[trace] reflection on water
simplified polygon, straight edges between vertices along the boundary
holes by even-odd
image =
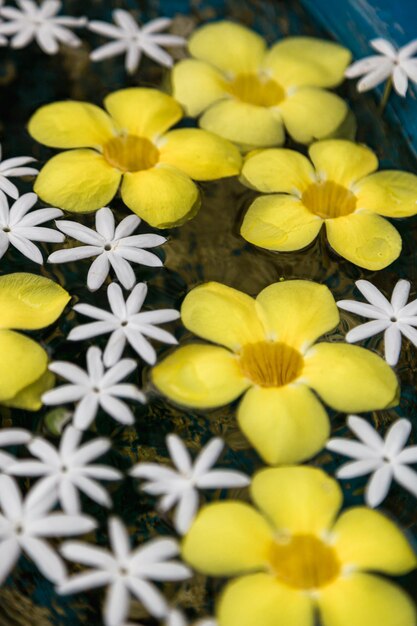
[[[136,268],[137,279],[149,281],[149,306],[178,308],[188,289],[206,280],[217,280],[253,295],[272,282],[290,278],[309,279],[328,284],[336,299],[357,297],[353,282],[362,276],[389,293],[398,278],[407,278],[417,286],[415,255],[417,219],[396,223],[403,239],[403,252],[400,259],[379,274],[362,270],[337,257],[328,247],[323,233],[307,250],[283,254],[257,249],[239,237],[240,221],[255,194],[233,179],[201,185],[204,200],[200,213],[183,227],[168,232],[169,241],[163,248],[167,269]],[[67,51],[64,56],[49,59],[33,48],[15,52],[4,51],[0,66],[0,87],[5,91],[0,103],[0,115],[5,156],[32,154],[43,160],[52,152],[33,143],[23,128],[30,114],[43,102],[72,97],[98,102],[109,91],[131,84],[158,85],[164,78],[160,69],[145,60],[138,79],[126,79],[120,59],[90,67],[86,49]],[[102,413],[96,420],[96,433],[113,438],[113,450],[103,459],[124,471],[137,461],[162,461],[166,459],[165,434],[175,431],[186,441],[191,451],[197,453],[203,443],[213,435],[221,435],[229,445],[222,464],[251,473],[261,462],[237,429],[234,405],[203,414],[192,411],[184,412],[169,405],[149,388],[147,367],[140,372],[142,384],[151,393],[148,406],[135,405],[136,428],[122,428]],[[0,593],[0,626],[100,624],[101,591],[64,598],[57,597],[49,583],[36,573],[31,564],[23,560]],[[378,117],[372,95],[358,96],[350,84],[339,91],[348,98],[359,121],[358,138],[376,151],[383,166],[416,171],[416,165],[403,146],[400,129],[390,127]],[[254,23],[272,41],[279,35],[300,33],[323,35],[297,7],[297,2],[241,1],[227,1],[226,16],[238,16],[248,24]],[[110,484],[115,513],[123,517],[135,541],[139,542],[157,533],[169,534],[173,532],[170,520],[156,515],[153,499],[138,491],[129,478],[123,485]],[[23,271],[39,272],[60,282],[73,296],[72,304],[79,300],[107,308],[105,290],[91,295],[85,286],[89,261],[38,268],[11,249],[0,265],[0,272]],[[72,327],[87,320],[68,309],[57,325],[33,334],[47,349],[51,358],[76,362],[84,367],[86,343],[66,342],[65,338]],[[415,390],[417,353],[407,345],[397,369],[402,383],[401,407],[371,415],[375,422],[383,428],[401,415],[417,421],[417,395]],[[175,587],[167,584],[167,595],[193,612],[210,612],[217,584],[198,576],[183,585],[174,597]],[[109,10],[118,6],[143,9],[144,19],[156,16],[159,4],[172,10],[176,3],[138,2],[121,3],[110,0],[95,0],[90,3],[67,1],[65,10],[80,14],[88,11],[90,18],[109,19]],[[417,514],[411,497],[395,486],[383,507],[406,528],[415,529]],[[1,408],[2,426],[22,426],[47,433],[46,410],[33,414]],[[342,482],[348,504],[363,502],[363,479]],[[212,17],[219,2],[208,3],[193,1],[194,22]],[[89,500],[84,509],[102,521],[99,530],[92,540],[105,542],[105,512]],[[342,312],[342,322],[330,338],[340,340],[357,321],[354,315]],[[313,462],[333,473],[336,466],[330,453],[323,452]],[[345,416],[333,414],[334,432],[342,433]],[[373,337],[364,344],[382,353],[382,339]],[[150,624],[139,605],[134,605],[132,617]],[[121,220],[128,212],[117,199],[112,205]],[[176,30],[188,29],[191,23],[189,18],[177,18]],[[187,340],[188,334],[178,322],[175,329],[179,340]],[[92,225],[93,216],[82,216],[86,225]],[[107,338],[98,338],[94,343],[104,346]],[[412,576],[403,580],[411,590]],[[160,354],[168,352],[162,345]]]

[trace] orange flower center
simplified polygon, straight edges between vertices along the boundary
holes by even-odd
[[[241,369],[244,375],[252,381],[253,383],[263,387],[279,387],[291,383],[300,375],[303,368],[303,357],[298,351],[284,343],[264,341],[245,345],[241,351],[239,360]]]
[[[350,191],[341,185],[330,181],[311,184],[302,195],[302,202],[310,211],[324,219],[332,219],[348,215],[354,212],[356,208],[356,196]]]
[[[152,142],[145,138],[131,135],[126,135],[113,138],[104,145],[103,156],[110,165],[124,172],[135,172],[152,168],[159,160],[159,151]]]
[[[285,91],[277,82],[267,77],[259,76],[255,74],[238,74],[234,79],[226,83],[225,88],[231,95],[244,102],[255,105],[266,107],[271,107],[276,105],[285,99]]]
[[[329,584],[340,574],[340,564],[334,549],[313,535],[295,535],[287,543],[276,541],[272,546],[270,557],[270,565],[274,574],[279,581],[291,587],[306,590],[314,590]]]

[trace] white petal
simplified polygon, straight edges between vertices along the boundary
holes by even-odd
[[[49,475],[53,468],[39,461],[29,460],[18,460],[7,468],[7,473],[16,476],[25,476],[27,477],[32,476],[42,476]],[[35,484],[39,486],[40,481]]]
[[[174,321],[180,318],[180,312],[174,309],[157,309],[159,310],[148,311],[135,314],[129,318],[136,324],[159,324]]]
[[[411,493],[415,497],[417,497],[417,472],[410,468],[406,466],[402,465],[393,465],[394,478],[398,484],[399,484]]]
[[[137,548],[132,555],[130,563],[133,571],[139,566],[143,564],[155,563],[171,559],[179,554],[179,545],[177,541],[171,538],[154,538]]]
[[[400,452],[396,459],[397,464],[398,463],[413,463],[411,464],[417,463],[417,445],[413,446],[411,446],[406,448]]]
[[[119,562],[125,562],[129,558],[131,549],[130,546],[129,536],[126,528],[119,518],[114,517],[109,520],[108,528],[109,526],[109,533],[110,543],[113,552],[116,558]]]
[[[121,245],[116,248],[117,256],[122,257],[128,261],[132,262],[146,266],[153,267],[161,267],[163,263],[160,258],[156,255],[145,250],[135,249],[136,248]]]
[[[116,253],[111,253],[107,256],[115,272],[118,279],[125,289],[131,289],[134,285],[136,281],[135,273],[127,261],[118,254]]]
[[[408,89],[408,77],[406,71],[402,67],[397,65],[394,69],[393,74],[393,85],[396,93],[402,97],[405,97]]]
[[[383,450],[385,443],[383,439],[371,425],[364,419],[354,415],[350,415],[348,418],[347,423],[349,427],[361,441],[379,453]]]
[[[178,436],[174,434],[167,435],[166,441],[167,447],[171,458],[174,464],[180,473],[187,475],[192,472],[192,462],[191,457],[186,447],[183,442]]]
[[[118,470],[107,466],[95,464],[83,468],[82,473],[85,476],[95,479],[108,481],[119,480],[123,478],[124,474]]]
[[[172,67],[173,63],[172,57],[164,50],[154,43],[148,40],[141,41],[141,47],[144,52],[147,56],[155,61],[165,67]]]
[[[114,238],[116,240],[130,236],[139,225],[141,221],[139,217],[135,215],[129,215],[120,222],[116,228]]]
[[[410,421],[406,419],[400,419],[393,423],[386,434],[385,441],[384,453],[386,457],[391,459],[399,454],[405,445],[410,435],[412,427]]]
[[[74,328],[69,332],[67,339],[71,341],[80,341],[104,334],[112,333],[115,327],[114,322],[106,321],[100,321],[81,325]]]
[[[132,359],[123,359],[108,370],[102,378],[101,383],[102,388],[106,388],[113,385],[123,379],[127,377],[137,366],[136,362]]]
[[[363,78],[358,82],[357,87],[358,92],[362,93],[371,89],[383,82],[390,77],[392,72],[393,67],[392,62],[388,61],[384,64],[381,64],[378,69],[369,73]]]
[[[20,547],[18,543],[15,538],[5,539],[7,540],[0,541],[0,586],[2,586],[6,578],[10,574],[14,567],[20,555]]]
[[[90,532],[95,529],[97,525],[93,518],[82,515],[69,515],[58,513],[53,513],[46,517],[41,519],[28,522],[27,526],[30,533],[42,537],[55,537],[76,535]]]
[[[171,468],[160,465],[153,463],[147,463],[143,462],[137,464],[130,470],[130,474],[135,477],[140,478],[144,478],[152,480],[168,480],[177,478],[178,474],[173,470]]]
[[[401,333],[416,347],[417,347],[417,330],[407,324],[404,324],[400,322],[398,322],[398,328]]]
[[[163,618],[166,614],[168,607],[165,599],[161,592],[153,585],[146,581],[131,577],[128,577],[128,583],[129,589],[151,615],[158,618]]]
[[[104,350],[103,361],[106,367],[111,367],[115,365],[120,359],[123,353],[126,343],[126,328],[119,328],[113,331],[111,335]]]
[[[24,536],[20,541],[22,549],[33,561],[37,567],[46,578],[52,582],[57,584],[62,583],[65,579],[67,574],[65,566],[62,560],[50,546],[47,542],[31,537]]]
[[[374,472],[384,465],[380,459],[370,459],[365,459],[357,461],[349,462],[343,465],[337,470],[336,475],[339,479],[349,479],[354,478]]]
[[[224,446],[224,442],[219,438],[213,438],[200,452],[195,461],[193,469],[193,474],[194,478],[199,478],[209,470],[216,462],[222,451]]]
[[[121,29],[113,25],[106,22],[98,21],[93,20],[93,21],[88,22],[88,29],[104,36],[117,39],[123,37],[124,33]]]
[[[121,626],[128,616],[129,611],[130,599],[129,593],[122,579],[116,579],[108,589],[104,606],[104,622],[105,626]]]
[[[88,272],[87,279],[87,284],[88,288],[92,291],[96,291],[101,287],[108,275],[110,267],[109,261],[107,253],[102,252],[92,263]]]
[[[68,560],[98,569],[106,569],[111,570],[114,568],[115,562],[113,555],[106,550],[100,547],[77,541],[66,541],[61,547],[61,554]]]
[[[365,489],[365,499],[368,505],[373,508],[379,505],[384,500],[388,493],[391,485],[393,474],[391,464],[385,464],[375,472],[367,485]]]
[[[109,241],[113,240],[114,236],[115,226],[115,222],[113,213],[109,207],[104,207],[95,213],[95,218],[96,230],[105,240]]]
[[[413,56],[417,53],[417,39],[414,39],[404,46],[400,48],[398,55],[398,59],[401,61],[405,59],[407,59]]]
[[[140,357],[150,365],[154,365],[156,361],[156,352],[152,345],[136,330],[127,326],[123,329],[127,340],[133,349],[138,353]]]
[[[19,223],[22,218],[36,203],[38,199],[37,195],[34,193],[26,193],[18,198],[11,208],[10,211],[10,219],[9,223],[11,227]]]
[[[89,386],[89,377],[85,371],[79,366],[69,362],[63,361],[54,361],[49,365],[49,369],[56,374],[68,380],[72,383],[76,385]]]
[[[391,303],[393,310],[395,317],[401,309],[407,304],[411,286],[409,281],[405,280],[399,280],[396,284],[393,291],[391,298]]]
[[[417,314],[417,298],[409,303],[404,307],[398,311],[397,318],[402,318],[408,316],[412,316]]]
[[[382,54],[388,57],[393,60],[395,60],[397,56],[397,49],[387,40],[383,38],[376,38],[369,42],[372,48],[373,48]]]
[[[147,34],[154,33],[163,30],[167,29],[172,23],[172,19],[165,17],[160,17],[147,22],[142,28],[142,33]]]
[[[136,569],[136,574],[142,578],[149,578],[155,581],[161,582],[168,581],[179,581],[190,577],[190,569],[183,564],[178,562],[166,562],[164,563],[149,563],[142,565]]]
[[[165,330],[159,328],[150,324],[141,324],[137,327],[141,334],[161,342],[173,345],[176,345],[178,342],[174,335]],[[134,322],[131,323],[132,331],[136,326]]]
[[[0,446],[4,446],[25,444],[29,442],[32,438],[32,434],[27,430],[19,428],[2,428],[0,431]]]
[[[53,252],[48,258],[48,262],[53,263],[62,263],[71,262],[87,258],[98,255],[102,252],[102,248],[97,247],[93,246],[80,246],[72,248],[67,248]]]
[[[7,519],[14,521],[19,519],[22,514],[22,501],[21,494],[16,481],[11,477],[4,475],[0,475],[0,508]]]
[[[391,304],[383,294],[370,282],[366,280],[358,280],[355,284],[358,289],[362,294],[366,298],[370,304],[376,307],[390,315],[393,313]]]
[[[137,313],[141,308],[146,298],[148,290],[146,283],[141,282],[137,284],[132,291],[128,298],[126,302],[126,306],[127,314],[129,317]]]
[[[42,223],[58,217],[63,214],[60,209],[52,208],[46,208],[32,211],[28,214],[24,215],[19,221],[19,227],[35,227]],[[62,242],[65,238],[63,234],[59,233],[61,240]]]
[[[85,430],[91,424],[95,417],[99,406],[99,401],[98,394],[90,393],[85,396],[78,404],[74,413],[73,419],[73,423],[75,427],[81,430]]]
[[[126,52],[125,65],[126,70],[129,74],[133,74],[137,69],[139,65],[141,57],[141,48],[135,43],[130,45],[129,45]]]
[[[383,320],[373,320],[364,324],[362,324],[350,330],[347,334],[345,338],[347,342],[352,343],[358,342],[375,335],[387,329],[392,323],[388,320],[381,319]]]
[[[10,181],[5,177],[0,175],[0,190],[6,194],[14,199],[17,199],[19,195],[19,192],[16,186]],[[0,24],[0,30],[1,28],[1,22]],[[7,210],[7,216],[8,214],[8,208]]]
[[[16,233],[10,231],[9,238],[10,244],[14,246],[20,253],[28,258],[32,261],[41,265],[43,264],[43,259],[42,255],[40,251],[32,242]]]
[[[112,503],[111,499],[105,488],[95,481],[87,477],[76,473],[72,475],[73,482],[77,487],[77,488],[83,492],[91,499],[100,505],[110,509]]]
[[[384,320],[387,319],[387,313],[372,305],[364,303],[351,300],[342,300],[337,302],[337,306],[341,309],[360,315],[367,318]]]
[[[407,60],[402,62],[402,67],[403,69],[406,73],[409,79],[415,84],[417,84],[417,59],[413,59],[411,60]]]
[[[104,438],[97,438],[87,443],[80,447],[72,457],[71,461],[74,466],[82,466],[87,464],[91,461],[104,454],[111,448],[111,440]]]
[[[114,315],[108,311],[88,304],[81,303],[74,306],[73,309],[75,311],[91,318],[115,323],[116,319]]]
[[[82,591],[104,586],[110,583],[112,578],[112,574],[105,571],[90,571],[76,575],[63,582],[57,589],[58,593],[62,595],[73,594]]]
[[[102,247],[104,243],[103,238],[92,229],[85,226],[76,222],[65,220],[60,220],[56,222],[56,226],[63,232],[67,235],[83,243],[93,246],[97,246]]]
[[[159,246],[164,244],[167,240],[166,238],[159,235],[153,234],[142,234],[124,237],[124,238],[120,240],[120,246],[132,248],[150,248]]]
[[[383,450],[376,450],[362,443],[342,438],[333,438],[335,439],[330,439],[326,445],[326,448],[334,452],[357,459],[380,459],[383,454]]]
[[[111,283],[107,290],[107,295],[108,299],[112,312],[117,318],[121,320],[125,320],[127,315],[126,310],[126,306],[121,287],[116,283]]]
[[[125,425],[129,425],[134,423],[134,416],[132,412],[128,406],[123,402],[109,395],[105,394],[100,394],[100,403],[104,411],[110,415],[116,420]]]
[[[198,493],[195,489],[191,488],[184,492],[180,499],[174,515],[174,524],[175,528],[180,535],[186,535],[197,512],[199,504],[199,498]]]
[[[119,384],[111,386],[106,389],[106,393],[109,395],[114,396],[125,398],[143,403],[146,403],[146,398],[145,394],[138,389],[135,385],[127,383],[123,384]]]
[[[78,492],[76,488],[70,480],[65,479],[61,481],[59,488],[59,499],[63,510],[66,514],[71,515],[76,515],[81,513],[81,505],[80,498]]]
[[[46,392],[42,396],[42,402],[47,405],[52,405],[63,404],[73,402],[77,402],[86,395],[87,391],[85,387],[80,385],[63,385],[56,388]]]
[[[30,513],[32,517],[43,517],[49,510],[55,506],[58,501],[59,497],[57,486],[59,481],[59,475],[54,474],[37,481],[30,491],[25,502],[25,510]]]
[[[90,59],[95,62],[101,61],[118,55],[126,52],[128,44],[127,42],[122,40],[123,41],[114,41],[100,46],[94,50],[90,54]]]
[[[237,488],[244,487],[250,484],[250,478],[241,472],[226,470],[222,470],[213,470],[202,476],[197,481],[197,487],[200,489],[218,489]]]

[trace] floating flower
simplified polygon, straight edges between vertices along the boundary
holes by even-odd
[[[0,447],[14,446],[28,443],[31,440],[32,436],[30,432],[24,429],[16,428],[0,428]],[[15,458],[6,452],[0,451],[0,471],[4,471],[8,466],[15,462]]]
[[[195,288],[186,296],[181,309],[182,321],[188,330],[221,346],[193,343],[178,349],[153,369],[152,378],[157,388],[172,400],[182,405],[204,409],[225,405],[245,394],[239,406],[237,417],[240,428],[265,461],[271,464],[297,462],[311,457],[323,447],[329,435],[329,420],[325,409],[315,393],[332,408],[342,412],[365,411],[386,407],[395,402],[398,389],[396,379],[392,371],[382,359],[370,351],[343,343],[315,342],[322,335],[333,329],[340,322],[337,307],[328,287],[310,281],[291,280],[273,284],[261,291],[256,300],[239,291],[215,282],[207,283]]]
[[[97,257],[89,269],[87,280],[88,288],[93,291],[99,289],[108,275],[111,266],[125,289],[131,289],[136,281],[135,274],[128,261],[151,267],[159,267],[164,265],[158,256],[146,250],[166,243],[166,238],[156,234],[143,234],[132,236],[133,231],[139,226],[141,220],[133,215],[126,217],[115,227],[114,215],[108,207],[103,207],[95,215],[96,231],[81,224],[71,221],[59,220],[56,224],[60,231],[88,245],[59,250],[51,254],[47,261],[51,263],[65,263],[95,256]]]
[[[37,202],[39,197],[34,193],[28,193],[23,195],[14,202],[10,209],[7,198],[0,190],[0,260],[4,255],[11,244],[24,256],[37,263],[43,264],[43,258],[39,248],[31,241],[50,242],[64,242],[64,236],[56,230],[38,226],[47,221],[63,215],[62,210],[54,208],[46,208],[33,211],[29,211]]]
[[[69,28],[83,27],[86,23],[86,18],[77,18],[66,16],[57,16],[62,7],[62,2],[58,0],[43,0],[40,6],[32,0],[15,0],[19,8],[7,7],[0,8],[0,13],[7,21],[0,24],[0,35],[13,35],[11,42],[12,48],[23,48],[35,40],[45,54],[54,55],[59,51],[59,43],[72,47],[79,47],[82,42]]]
[[[407,465],[417,463],[417,446],[405,447],[407,441],[411,432],[411,422],[406,419],[397,420],[389,429],[384,440],[374,428],[365,420],[357,416],[351,415],[348,419],[347,424],[354,434],[360,439],[360,443],[349,439],[339,438],[330,439],[326,447],[334,452],[356,459],[340,467],[336,474],[339,479],[349,479],[368,474],[373,474],[365,490],[365,500],[369,506],[376,507],[387,497],[393,479],[417,498],[417,473]]]
[[[48,356],[45,350],[35,341],[21,334],[16,330],[34,330],[43,328],[51,324],[59,317],[70,298],[69,294],[60,286],[47,278],[27,273],[14,273],[0,276],[0,404],[13,407],[36,411],[41,407],[40,395],[53,385],[53,375],[47,371]]]
[[[50,511],[55,503],[55,493],[50,494],[41,501],[33,495],[32,489],[23,500],[15,479],[5,475],[0,475],[0,585],[3,583],[17,562],[22,552],[28,556],[47,579],[55,583],[63,582],[66,577],[66,569],[62,560],[44,538],[80,535],[92,531],[96,526],[95,521],[90,517],[83,515],[68,515]]]
[[[7,467],[7,473],[17,476],[29,477],[36,476],[42,477],[36,483],[32,490],[32,498],[41,500],[54,492],[56,500],[60,502],[62,508],[68,515],[75,515],[81,513],[81,505],[78,491],[82,492],[101,506],[111,507],[111,499],[105,489],[96,480],[120,480],[123,475],[113,468],[103,465],[91,464],[91,461],[104,454],[111,448],[111,442],[104,438],[96,438],[81,446],[82,432],[72,426],[68,426],[63,433],[58,450],[46,440],[40,437],[35,437],[27,446],[30,453],[39,460],[27,459],[19,460]]]
[[[133,359],[120,359],[106,371],[102,358],[102,351],[97,347],[91,346],[86,353],[87,371],[72,363],[59,361],[54,362],[49,365],[49,369],[56,374],[70,381],[70,384],[60,386],[45,393],[42,397],[42,401],[47,405],[61,405],[71,401],[77,403],[73,418],[74,427],[83,431],[91,425],[100,407],[117,421],[123,424],[134,424],[134,416],[130,408],[119,398],[126,398],[133,401],[146,402],[145,395],[133,384],[121,382],[138,366]]]
[[[385,39],[379,38],[370,41],[370,46],[380,54],[367,57],[355,62],[346,69],[345,74],[346,78],[355,78],[363,76],[357,85],[357,91],[362,92],[370,90],[388,79],[392,81],[394,88],[398,95],[405,97],[408,89],[408,81],[410,80],[417,85],[417,58],[412,58],[417,52],[417,39],[398,49],[391,43]]]
[[[157,90],[145,88],[128,88],[109,94],[105,100],[106,112],[94,105],[82,102],[59,102],[41,107],[29,121],[29,132],[39,142],[55,148],[74,149],[54,156],[42,169],[35,183],[35,190],[43,200],[70,211],[81,212],[93,211],[110,203],[121,183],[121,196],[127,206],[150,224],[160,228],[178,225],[194,216],[200,205],[199,191],[193,180],[211,180],[239,174],[241,165],[241,158],[237,148],[225,140],[209,132],[191,128],[184,128],[165,132],[180,120],[183,114],[181,107],[173,98]]]
[[[209,504],[200,512],[183,543],[183,558],[197,570],[212,576],[238,577],[226,585],[217,607],[218,626],[309,626],[314,623],[316,610],[320,615],[320,623],[330,626],[415,626],[415,611],[412,601],[398,586],[374,573],[401,575],[413,569],[417,562],[411,546],[395,524],[378,512],[362,507],[351,508],[336,518],[342,502],[342,494],[337,482],[318,469],[309,467],[287,467],[262,470],[255,476],[251,486],[253,500],[259,511],[244,502],[234,501]]]
[[[376,172],[379,163],[374,153],[365,146],[344,140],[327,140],[314,143],[308,150],[314,167],[305,156],[292,150],[282,149],[266,150],[248,157],[242,171],[242,183],[269,195],[261,196],[253,202],[245,216],[241,229],[242,236],[248,241],[263,248],[276,251],[290,251],[302,249],[314,240],[324,224],[330,245],[340,255],[358,266],[373,270],[385,268],[399,256],[402,244],[400,234],[384,217],[403,218],[417,214],[417,176],[410,173],[392,170]]]
[[[152,463],[139,463],[130,472],[132,476],[146,480],[141,489],[151,495],[162,496],[159,501],[159,509],[164,512],[176,506],[174,517],[174,526],[178,533],[185,534],[188,530],[196,514],[199,504],[199,490],[208,489],[223,489],[247,486],[250,482],[249,476],[237,471],[212,469],[222,451],[224,444],[220,438],[214,438],[202,449],[193,464],[190,454],[182,441],[178,436],[171,434],[166,439],[167,445],[175,470],[163,465]]]
[[[135,286],[128,298],[124,300],[122,290],[118,284],[112,282],[107,289],[107,295],[111,310],[110,312],[88,304],[78,304],[73,307],[75,311],[99,321],[82,325],[73,329],[68,336],[68,340],[77,341],[105,334],[112,333],[104,351],[104,366],[109,367],[115,364],[120,358],[127,342],[136,351],[143,360],[152,365],[156,362],[156,351],[145,337],[149,337],[168,344],[176,344],[178,340],[170,333],[157,327],[157,325],[178,319],[181,315],[174,309],[162,309],[150,311],[141,311],[148,289],[146,283],[140,283]]]
[[[342,82],[345,69],[351,56],[348,50],[335,43],[307,37],[290,37],[278,42],[268,51],[264,39],[254,32],[238,24],[222,21],[203,26],[192,35],[189,41],[189,51],[194,58],[181,61],[174,67],[172,75],[174,97],[183,105],[190,116],[201,116],[200,125],[204,128],[239,144],[244,148],[282,145],[285,140],[284,127],[297,142],[306,143],[328,136],[336,131],[344,121],[349,110],[341,98],[323,89],[336,86]]]
[[[143,53],[147,56],[163,66],[169,67],[173,66],[173,58],[160,46],[184,46],[186,42],[183,37],[159,32],[168,28],[173,23],[171,19],[162,17],[150,21],[141,28],[131,14],[127,11],[120,9],[115,9],[112,14],[115,25],[100,21],[90,21],[87,27],[92,31],[115,40],[112,42],[101,46],[93,51],[90,55],[91,60],[98,61],[125,53],[125,69],[131,75],[137,70]]]
[[[392,366],[397,364],[400,356],[402,340],[402,335],[409,339],[412,344],[417,348],[417,330],[413,327],[417,326],[417,299],[407,304],[410,290],[410,281],[402,280],[398,281],[392,293],[391,302],[371,283],[365,280],[360,280],[355,283],[358,289],[369,303],[364,303],[351,300],[342,300],[337,302],[338,307],[373,320],[358,326],[347,333],[346,339],[350,344],[384,332],[385,360]]]
[[[111,518],[109,522],[109,532],[111,551],[78,542],[66,542],[62,548],[62,554],[69,560],[95,568],[80,574],[76,574],[58,587],[58,592],[66,595],[101,586],[108,586],[106,602],[103,611],[104,626],[120,626],[128,617],[131,594],[137,599],[151,615],[160,618],[166,614],[167,606],[165,599],[159,590],[150,581],[176,581],[188,578],[191,572],[185,565],[172,559],[177,556],[179,551],[177,542],[170,538],[157,538],[149,541],[132,550],[130,544],[129,536],[123,523],[118,518]]]
[[[2,159],[2,148],[0,143],[0,189],[9,196],[16,200],[19,196],[19,191],[15,184],[10,181],[9,178],[14,177],[29,176],[38,174],[38,170],[32,167],[23,167],[36,160],[34,158],[25,156],[21,157],[15,157],[3,160]]]

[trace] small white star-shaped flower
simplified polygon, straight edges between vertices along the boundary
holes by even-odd
[[[17,484],[13,478],[5,475],[0,475],[0,585],[4,582],[23,552],[32,560],[43,575],[49,580],[55,583],[61,583],[67,577],[66,569],[62,560],[44,538],[80,535],[92,531],[96,526],[96,522],[90,517],[83,515],[69,515],[57,512],[50,512],[56,501],[54,492],[41,500],[31,489],[23,501]]]
[[[351,415],[348,419],[347,424],[354,434],[359,438],[360,442],[353,441],[349,439],[339,438],[330,439],[326,447],[332,451],[356,459],[343,465],[336,473],[337,477],[343,479],[349,479],[368,474],[373,474],[365,489],[365,500],[369,506],[376,507],[384,500],[388,493],[393,479],[417,498],[417,473],[407,465],[417,463],[417,446],[404,447],[411,432],[411,422],[406,419],[398,419],[389,429],[384,440],[372,426],[365,420],[357,416]]]
[[[79,447],[82,437],[82,432],[69,425],[62,435],[58,451],[51,443],[40,437],[34,438],[27,446],[30,453],[40,460],[26,459],[17,461],[7,467],[7,473],[24,477],[41,476],[32,489],[33,497],[41,499],[54,491],[62,508],[67,514],[74,515],[81,512],[81,505],[78,490],[82,492],[100,505],[110,507],[112,503],[107,492],[96,480],[120,480],[123,476],[121,472],[104,465],[91,464],[92,460],[106,453],[111,447],[111,443],[108,439],[100,438],[95,439]]]
[[[142,487],[143,491],[151,495],[160,496],[159,509],[164,513],[176,505],[174,517],[174,526],[179,534],[186,534],[197,512],[199,503],[199,490],[245,487],[250,483],[249,477],[239,471],[212,469],[223,449],[225,443],[219,438],[214,438],[201,450],[194,463],[187,449],[182,441],[178,436],[172,434],[167,437],[167,445],[175,470],[163,465],[152,463],[139,463],[130,472],[132,476],[146,480]]]
[[[397,364],[400,354],[403,334],[417,348],[417,330],[413,327],[417,326],[417,299],[407,303],[410,290],[410,283],[405,280],[398,281],[393,291],[390,302],[371,282],[364,280],[360,280],[355,283],[359,290],[367,300],[369,304],[350,300],[342,300],[337,302],[337,306],[342,309],[373,320],[373,321],[362,324],[349,331],[346,336],[346,340],[350,343],[354,343],[378,334],[384,332],[385,359],[389,365],[393,366]]]
[[[108,367],[113,365],[120,359],[127,341],[145,362],[151,365],[156,363],[156,351],[145,337],[149,337],[168,344],[176,344],[177,341],[173,335],[166,331],[157,327],[156,325],[176,320],[180,317],[179,311],[172,309],[164,309],[148,311],[141,311],[148,290],[146,283],[138,283],[134,288],[125,302],[121,287],[115,283],[111,283],[106,291],[112,313],[88,304],[78,304],[73,307],[75,311],[97,320],[97,321],[76,327],[68,334],[68,339],[74,341],[83,340],[105,334],[112,333],[104,351],[104,364]]]
[[[8,200],[4,193],[0,190],[0,260],[8,249],[9,245],[14,246],[22,255],[39,264],[43,264],[43,257],[38,247],[34,245],[31,241],[44,242],[60,242],[64,241],[64,235],[56,230],[38,225],[62,215],[62,210],[55,208],[45,208],[33,211],[29,211],[36,203],[39,197],[34,193],[28,193],[23,195],[14,202],[10,209]]]
[[[18,428],[2,428],[0,431],[0,448],[4,447],[28,444],[33,435],[27,430]],[[0,471],[4,471],[9,466],[15,462],[16,458],[6,452],[0,451]]]
[[[96,231],[76,222],[63,220],[57,221],[56,226],[65,234],[87,245],[59,250],[51,254],[47,261],[51,263],[64,263],[92,257],[96,257],[89,270],[87,280],[87,286],[92,291],[98,290],[108,276],[111,266],[115,272],[118,279],[125,289],[131,289],[136,281],[135,274],[129,263],[130,262],[152,267],[159,267],[163,265],[159,257],[144,249],[159,246],[166,242],[166,238],[156,234],[142,234],[130,236],[139,225],[141,220],[135,214],[124,218],[115,229],[114,215],[109,207],[103,207],[95,214]]]
[[[398,49],[388,41],[382,38],[371,40],[369,45],[381,54],[368,57],[355,62],[345,70],[345,76],[348,78],[355,78],[363,76],[357,85],[357,90],[360,92],[368,91],[386,80],[386,79],[391,78],[395,90],[400,96],[405,97],[408,89],[408,81],[410,80],[417,85],[417,58],[413,58],[417,51],[417,39]]]
[[[149,22],[141,28],[129,12],[118,8],[112,12],[115,25],[100,21],[90,21],[88,27],[91,31],[115,40],[96,49],[89,56],[94,61],[99,61],[125,53],[125,68],[128,73],[133,74],[138,67],[141,59],[142,53],[164,66],[169,67],[173,66],[173,58],[160,46],[184,46],[186,42],[183,37],[159,32],[171,26],[172,20],[168,18],[158,18]]]
[[[39,7],[33,0],[15,0],[18,8],[8,6],[0,8],[0,15],[8,20],[0,24],[0,35],[12,35],[11,48],[22,48],[35,40],[44,53],[52,55],[58,52],[60,43],[73,47],[79,47],[82,42],[69,28],[86,26],[86,19],[66,16],[57,16],[63,4],[60,0],[44,0]]]
[[[29,163],[30,163],[36,160],[31,157],[15,157],[3,160],[2,159],[2,148],[0,144],[0,189],[9,196],[16,200],[19,196],[19,191],[15,184],[10,181],[9,178],[33,175],[38,175],[38,170],[32,167],[24,167]]]
[[[176,541],[170,538],[155,538],[132,550],[130,544],[129,536],[123,523],[118,518],[110,518],[109,523],[109,534],[111,551],[79,542],[66,542],[61,549],[63,556],[69,560],[95,568],[75,575],[59,586],[58,592],[65,595],[103,586],[108,587],[103,613],[104,626],[121,626],[128,616],[131,594],[137,599],[151,615],[161,619],[167,612],[167,603],[158,588],[149,581],[179,581],[190,577],[190,570],[182,563],[171,559],[178,555],[179,547]]]
[[[59,405],[71,402],[78,402],[73,418],[73,424],[77,429],[84,430],[88,428],[96,416],[99,406],[121,424],[134,424],[134,416],[130,408],[120,398],[146,403],[146,399],[143,393],[133,384],[120,382],[128,376],[137,366],[136,362],[132,359],[122,359],[106,371],[103,363],[101,350],[97,347],[93,346],[88,349],[86,357],[87,365],[87,371],[72,363],[59,361],[54,362],[49,365],[49,369],[56,374],[70,381],[71,384],[63,385],[43,393],[42,402],[47,405]]]

